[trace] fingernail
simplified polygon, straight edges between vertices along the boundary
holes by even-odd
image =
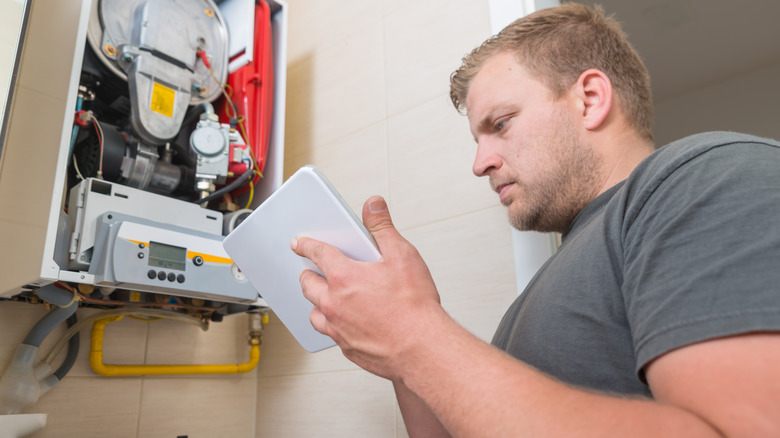
[[[293,251],[297,250],[298,243],[298,239],[297,237],[293,239],[291,243],[291,248]]]
[[[373,213],[377,213],[385,211],[388,208],[384,199],[380,197],[373,200],[369,203],[368,208],[369,212]]]

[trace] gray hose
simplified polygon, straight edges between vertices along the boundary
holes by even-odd
[[[36,295],[50,303],[59,306],[68,306],[66,307],[59,307],[49,312],[42,318],[38,322],[32,329],[22,343],[39,347],[45,337],[58,325],[65,321],[76,312],[78,306],[78,302],[73,300],[73,294],[69,292],[52,285],[48,285],[36,291]]]
[[[80,345],[80,340],[79,336],[74,336],[69,339],[68,351],[65,359],[61,365],[53,374],[57,379],[62,380],[75,363],[78,356]],[[74,312],[67,320],[68,327],[71,327],[77,323],[77,318]]]
[[[214,109],[212,104],[208,102],[204,102],[189,110],[186,115],[182,123],[182,126],[186,126],[193,122],[199,117],[201,113],[214,114]]]
[[[214,200],[229,192],[234,190],[239,187],[251,180],[254,176],[254,170],[250,168],[238,178],[229,184],[225,186],[205,197],[194,201],[195,203],[200,204],[205,204]]]

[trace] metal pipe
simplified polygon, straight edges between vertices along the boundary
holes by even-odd
[[[94,322],[91,335],[90,365],[95,373],[105,376],[167,375],[202,374],[232,374],[245,373],[255,369],[259,361],[260,354],[259,347],[259,340],[251,345],[249,358],[248,362],[240,364],[196,365],[119,365],[103,363],[102,349],[105,325],[121,319],[120,316],[101,319]]]

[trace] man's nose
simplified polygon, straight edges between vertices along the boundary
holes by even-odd
[[[476,176],[480,177],[489,175],[491,171],[500,168],[502,164],[502,162],[499,156],[493,152],[492,147],[485,141],[478,141],[477,150],[472,170]]]

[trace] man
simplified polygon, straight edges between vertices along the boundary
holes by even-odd
[[[363,209],[363,221],[376,239],[384,261],[370,264],[354,262],[329,245],[302,237],[291,244],[294,251],[318,264],[325,277],[306,270],[300,277],[304,295],[316,305],[310,317],[314,328],[332,337],[352,362],[393,382],[409,436],[664,436],[741,437],[780,436],[780,220],[780,143],[733,133],[712,133],[689,137],[654,151],[651,131],[652,111],[646,70],[614,21],[583,5],[566,4],[522,18],[472,52],[451,79],[455,107],[465,110],[478,147],[473,170],[477,176],[487,176],[509,214],[512,225],[523,230],[563,232],[563,245],[539,272],[502,320],[491,345],[484,344],[455,323],[441,308],[436,288],[418,252],[394,229],[384,200],[370,197]]]

